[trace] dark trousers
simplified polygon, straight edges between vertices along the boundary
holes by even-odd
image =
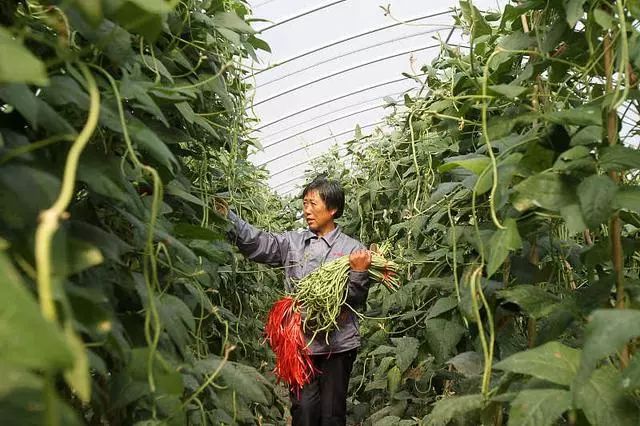
[[[298,394],[292,392],[290,395],[292,403],[291,411],[292,419],[292,426],[346,426],[346,402],[349,379],[356,356],[357,350],[355,349],[350,351],[328,355],[320,355],[312,356],[312,360],[319,372],[311,382],[300,390]]]

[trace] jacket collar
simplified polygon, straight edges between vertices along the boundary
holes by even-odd
[[[337,238],[341,233],[341,229],[339,225],[336,225],[336,228],[328,233],[321,237],[329,247],[332,247],[334,243]],[[316,234],[308,228],[305,231],[304,239],[306,243],[306,241],[314,238],[319,238]]]

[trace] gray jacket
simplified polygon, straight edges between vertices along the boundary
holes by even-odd
[[[260,230],[245,222],[232,212],[227,216],[234,226],[230,233],[230,237],[244,255],[251,260],[285,268],[285,289],[289,292],[295,292],[295,282],[307,275],[324,263],[365,247],[361,243],[343,233],[339,227],[320,238],[308,229],[275,234]],[[325,334],[318,334],[310,346],[311,353],[315,355],[344,352],[360,346],[358,319],[350,309],[344,308],[338,319],[338,329],[329,333],[328,342]],[[347,300],[348,304],[355,308],[363,307],[367,297],[369,284],[369,272],[350,271]],[[312,332],[307,332],[307,341],[312,338]]]

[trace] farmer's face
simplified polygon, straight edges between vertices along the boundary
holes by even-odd
[[[303,197],[303,210],[305,219],[310,229],[315,232],[326,232],[334,227],[333,217],[336,212],[336,209],[328,209],[326,205],[319,195],[317,191],[311,190]]]

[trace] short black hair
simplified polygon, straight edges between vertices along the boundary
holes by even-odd
[[[336,219],[340,218],[343,214],[345,202],[345,196],[344,191],[341,185],[338,181],[329,179],[324,175],[319,175],[303,189],[302,198],[304,198],[310,191],[317,191],[319,196],[329,209],[336,209],[336,212],[332,218]]]

